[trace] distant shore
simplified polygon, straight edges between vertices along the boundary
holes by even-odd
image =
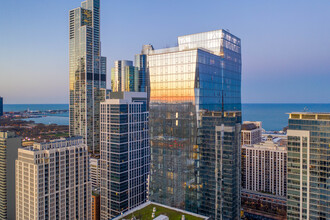
[[[262,121],[262,127],[267,131],[279,131],[288,125],[288,117],[287,113],[296,111],[300,112],[304,111],[313,112],[330,112],[330,104],[321,104],[311,103],[313,104],[305,103],[294,104],[286,103],[288,104],[270,103],[265,104],[255,103],[250,103],[246,104],[242,104],[242,121]],[[54,123],[64,125],[69,125],[69,104],[28,104],[8,105],[4,104],[4,112],[13,111],[25,111],[28,109],[31,111],[38,111],[59,110],[66,110],[67,112],[60,114],[48,114],[47,117],[33,118],[36,123],[40,123],[49,124]]]

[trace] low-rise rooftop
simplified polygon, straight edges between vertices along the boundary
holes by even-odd
[[[171,220],[179,220],[183,219],[183,214],[185,220],[206,220],[209,218],[207,217],[190,212],[171,207],[163,205],[158,203],[151,202],[147,202],[127,212],[122,215],[115,218],[113,219],[116,220],[129,220],[133,219],[140,220],[151,220],[155,219],[159,216],[162,220],[164,216],[166,216]],[[154,215],[152,214],[155,213]]]
[[[248,131],[257,129],[257,126],[256,125],[252,123],[247,123],[249,124],[242,124],[242,126],[241,130],[248,130]]]

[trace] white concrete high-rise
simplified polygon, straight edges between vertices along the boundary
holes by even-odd
[[[241,146],[245,145],[249,145],[258,144],[261,142],[262,138],[262,122],[258,121],[244,121],[242,125],[241,132]]]
[[[16,161],[16,220],[55,219],[91,219],[91,199],[92,195],[91,188],[91,184],[89,180],[89,158],[87,146],[79,136],[72,138],[60,139],[49,142],[36,143],[31,147],[22,148],[18,150],[18,158]]]
[[[282,146],[273,142],[273,137],[269,136],[266,141],[258,144],[252,145],[242,145],[242,189],[245,190],[260,192],[270,193],[277,196],[285,197],[287,193],[287,146]]]
[[[100,187],[100,159],[98,158],[91,157],[90,160],[90,173],[92,188],[95,189],[97,188],[98,190]]]

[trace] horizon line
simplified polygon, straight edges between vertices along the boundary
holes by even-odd
[[[241,103],[242,105],[245,104],[330,104],[330,102],[327,103],[323,102],[310,102],[312,103],[304,102],[291,102],[293,103],[287,102],[282,102],[284,103],[278,102],[247,102],[245,103]],[[3,103],[3,105],[69,105],[69,103],[19,103],[13,104]]]

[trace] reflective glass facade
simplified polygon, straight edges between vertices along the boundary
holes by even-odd
[[[135,56],[135,65],[138,69],[138,89],[137,91],[143,92],[147,92],[148,90],[149,81],[148,80],[148,75],[147,70],[148,72],[147,65],[147,55],[143,54],[140,54]]]
[[[124,60],[117,60],[119,61],[115,61],[115,67],[111,69],[111,87],[113,92],[145,92],[140,90],[140,78],[138,68],[134,66],[132,61]]]
[[[130,90],[125,90],[127,77],[130,74],[125,71],[127,71],[126,67],[130,67],[133,66],[133,62],[132,61],[124,60],[116,60],[115,63],[114,68],[111,69],[111,88],[113,92],[117,92],[128,91]]]
[[[69,44],[69,54],[70,94],[70,136],[82,136],[87,144],[90,152],[97,153],[99,150],[99,110],[99,103],[104,100],[106,84],[106,57],[101,57],[100,46],[100,0],[88,0],[83,2],[81,7],[71,10],[69,14],[70,25]]]
[[[287,207],[287,219],[317,219],[321,220],[330,219],[330,113],[305,113],[291,113],[289,120],[289,128],[287,133],[288,137],[288,162]]]
[[[201,125],[198,134],[198,140],[200,156],[199,176],[200,182],[197,199],[199,207],[198,212],[213,219],[240,219],[240,176],[241,172],[240,157],[241,157],[240,148],[241,116],[241,112],[216,112],[201,112]]]
[[[148,84],[147,79],[147,70],[146,63],[147,59],[146,55],[141,55],[136,55],[135,60],[137,66],[133,66],[133,61],[123,60],[119,60],[115,62],[114,68],[111,69],[111,87],[113,92],[147,92],[147,88]]]
[[[198,142],[198,134],[201,123],[200,112],[209,111],[241,111],[241,66],[240,39],[223,30],[208,32],[185,36],[178,38],[178,47],[154,50],[151,45],[144,46],[142,53],[147,56],[147,74],[150,78],[150,129],[151,151],[151,182],[150,194],[151,200],[171,206],[182,208],[195,212],[199,212],[201,201],[197,194],[202,186],[199,171],[201,146]]]

